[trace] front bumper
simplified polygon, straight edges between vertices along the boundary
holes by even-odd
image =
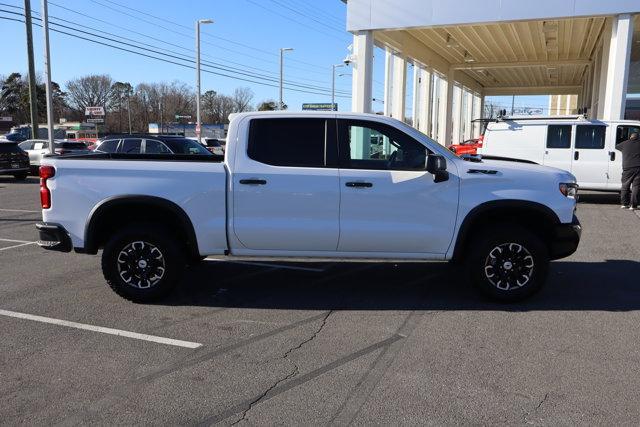
[[[561,224],[555,227],[553,238],[550,245],[550,259],[558,259],[567,257],[574,253],[577,249],[580,241],[582,230],[581,225],[575,214],[571,223],[565,224]]]
[[[39,237],[38,245],[44,249],[65,252],[70,252],[72,249],[72,242],[68,233],[64,227],[58,224],[50,223],[37,223],[36,228],[38,229],[40,238]]]

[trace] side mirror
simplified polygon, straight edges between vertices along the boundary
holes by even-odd
[[[426,171],[434,175],[434,183],[442,182],[448,180],[449,176],[447,170],[446,172],[447,166],[446,157],[439,155],[431,154],[427,156],[426,165]]]

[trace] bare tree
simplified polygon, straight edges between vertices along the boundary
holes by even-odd
[[[111,94],[112,78],[107,75],[89,75],[68,81],[66,85],[67,89],[67,95],[70,106],[79,113],[83,113],[86,107],[91,106],[101,106],[106,107],[109,102]]]
[[[243,112],[248,111],[252,109],[251,103],[254,97],[254,93],[251,89],[247,87],[241,88],[236,88],[234,92],[232,97],[234,106],[233,105],[234,112]]]

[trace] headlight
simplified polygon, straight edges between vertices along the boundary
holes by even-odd
[[[578,185],[574,183],[560,183],[559,186],[559,190],[565,197],[574,198],[574,200],[577,196],[578,190]]]

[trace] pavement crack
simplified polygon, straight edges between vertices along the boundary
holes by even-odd
[[[545,393],[544,397],[539,403],[535,409],[536,411],[540,409],[541,407],[546,401],[548,399],[549,393]]]
[[[296,345],[288,349],[283,355],[281,359],[285,360],[291,364],[293,368],[289,374],[278,380],[269,387],[258,397],[249,404],[243,412],[241,417],[230,425],[235,425],[247,420],[247,417],[250,411],[257,405],[266,398],[269,397],[269,393],[283,383],[299,375],[300,369],[297,363],[289,358],[292,353],[298,350],[316,338],[324,328],[329,318],[333,312],[333,310],[329,310],[325,315],[317,329],[309,336]]]

